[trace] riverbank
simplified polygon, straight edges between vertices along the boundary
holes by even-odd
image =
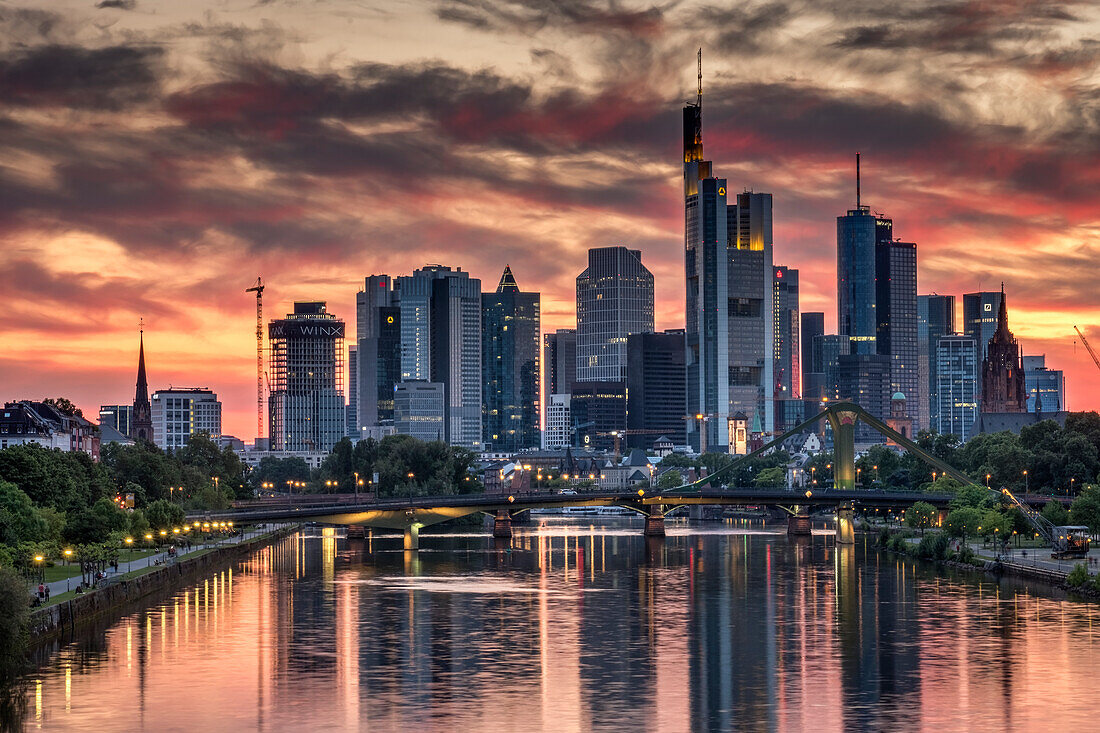
[[[287,525],[253,538],[196,552],[170,564],[141,569],[122,576],[107,586],[65,598],[56,603],[32,611],[29,619],[28,633],[32,647],[38,647],[74,634],[78,631],[96,622],[119,614],[139,601],[155,594],[172,591],[197,577],[211,572],[296,530],[298,525]]]

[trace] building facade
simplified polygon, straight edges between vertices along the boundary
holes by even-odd
[[[802,372],[802,393],[804,398],[820,402],[826,394],[825,385],[823,360],[819,351],[815,349],[815,338],[824,335],[824,312],[807,312],[800,315],[801,326],[800,331],[801,364]]]
[[[1019,345],[1008,327],[1007,314],[1007,304],[1002,285],[997,328],[986,347],[986,356],[982,363],[980,387],[981,393],[980,409],[982,413],[1016,413],[1027,412],[1027,395]]]
[[[801,362],[798,270],[777,264],[773,269],[773,326],[774,358],[773,373],[775,388],[773,397],[778,400],[800,399],[802,392],[802,367]]]
[[[102,405],[99,411],[99,422],[101,426],[107,426],[124,436],[129,436],[131,431],[131,425],[133,410],[133,405]]]
[[[172,388],[155,391],[152,396],[152,419],[156,445],[165,450],[177,450],[186,446],[192,434],[203,433],[215,441],[222,435],[222,405],[213,391],[203,388]]]
[[[630,334],[654,332],[654,282],[652,274],[641,262],[641,251],[616,246],[589,249],[588,266],[576,279],[577,332],[577,381],[622,381],[626,375],[626,340]]]
[[[96,425],[77,414],[70,415],[62,412],[53,405],[42,402],[25,400],[5,403],[0,415],[0,450],[18,445],[34,443],[46,448],[67,452],[85,452],[95,461],[99,461],[100,441],[99,432]]]
[[[541,446],[539,423],[541,408],[539,383],[540,369],[540,293],[520,292],[510,267],[506,266],[495,293],[482,294],[483,350],[482,360],[484,409],[483,416],[484,431],[483,442],[486,450],[517,451]]]
[[[1022,361],[1025,380],[1025,389],[1027,393],[1027,408],[1029,412],[1042,412],[1051,413],[1065,411],[1064,375],[1062,370],[1052,370],[1047,368],[1045,362],[1045,355],[1023,356]]]
[[[934,350],[936,382],[933,392],[936,402],[933,411],[932,430],[938,433],[957,435],[963,443],[971,438],[978,413],[978,378],[977,345],[974,338],[964,335],[941,335],[936,340]]]
[[[543,448],[552,450],[564,448],[572,444],[572,427],[570,406],[571,394],[552,394],[547,398]]]
[[[408,435],[426,442],[445,440],[445,420],[446,410],[445,387],[442,383],[417,380],[408,380],[394,385],[394,425],[396,433],[400,435]]]
[[[684,444],[686,437],[686,380],[684,334],[683,330],[673,330],[660,333],[629,335],[627,342],[627,434],[625,445],[634,448],[648,448],[659,437],[663,435],[673,439],[676,444]]]
[[[393,426],[393,385],[400,381],[401,356],[400,339],[400,311],[396,308],[392,279],[385,274],[365,277],[363,290],[356,294],[356,380],[354,385],[355,403],[355,437],[360,438],[379,434],[381,426]]]
[[[894,392],[891,388],[891,360],[889,356],[873,354],[852,354],[839,356],[837,369],[838,389],[838,398],[856,403],[872,415],[884,420],[890,416],[891,399]],[[869,444],[884,442],[884,438],[875,430],[861,421],[856,427],[856,439],[858,443]]]
[[[625,431],[627,427],[627,393],[625,381],[596,381],[594,382],[575,382],[570,402],[570,411],[574,429],[576,445],[590,450],[611,450],[615,442],[612,433]]]
[[[942,336],[955,334],[955,297],[932,294],[918,296],[917,336],[919,389],[922,393],[917,412],[918,426],[923,429],[930,429],[933,424],[938,422],[937,410],[939,405],[937,372],[938,362],[936,351],[938,339]]]
[[[294,302],[294,311],[283,318],[269,322],[270,364],[269,427],[269,444],[272,451],[329,451],[345,434],[345,402],[343,390],[344,322],[328,311],[324,301]]]
[[[542,365],[544,376],[544,390],[547,405],[551,394],[569,394],[573,383],[576,379],[576,341],[577,335],[575,329],[558,329],[557,332],[545,334]]]

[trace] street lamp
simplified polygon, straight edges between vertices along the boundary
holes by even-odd
[[[878,467],[877,465],[873,465],[872,467],[875,472],[875,475],[873,483],[878,483],[879,481]]]
[[[1025,494],[1029,492],[1028,485],[1029,487],[1028,470],[1024,469],[1023,471],[1023,475],[1025,479]]]
[[[42,565],[44,561],[44,555],[35,555],[34,560],[38,571],[39,583],[44,583],[44,571]]]
[[[985,478],[986,478],[987,489],[988,488],[990,488],[990,484],[991,474],[987,473]]]
[[[1068,495],[1073,495],[1073,493],[1075,478],[1071,478],[1070,481],[1070,487]]]

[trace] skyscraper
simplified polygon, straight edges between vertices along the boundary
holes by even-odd
[[[445,440],[445,388],[441,383],[418,380],[408,380],[394,385],[393,389],[394,419],[395,432],[400,435],[408,435],[426,442]]]
[[[773,368],[775,385],[774,398],[779,399],[799,399],[802,392],[801,378],[802,374],[800,344],[799,299],[798,270],[777,264],[773,269],[773,316],[774,364]]]
[[[136,385],[135,399],[133,403],[131,414],[131,431],[129,436],[136,441],[154,441],[154,431],[147,383],[142,331],[139,336],[139,360]]]
[[[576,279],[577,301],[577,381],[622,381],[626,375],[626,339],[629,334],[654,332],[654,282],[652,274],[641,262],[641,251],[619,246],[589,249],[588,266]]]
[[[918,296],[918,330],[917,334],[919,387],[924,393],[918,407],[918,426],[923,429],[928,429],[939,420],[936,414],[939,404],[937,375],[938,359],[936,354],[937,342],[941,336],[955,334],[955,296],[931,294]]]
[[[986,347],[986,356],[982,363],[981,392],[981,402],[980,409],[982,413],[1019,413],[1027,411],[1025,381],[1020,355],[1019,344],[1009,329],[1007,319],[1007,304],[1002,283],[997,328]]]
[[[889,356],[873,354],[851,354],[838,356],[837,375],[837,391],[839,399],[848,400],[855,403],[873,415],[884,420],[890,416],[891,399],[894,393],[891,387],[891,360]],[[856,442],[867,444],[884,442],[884,438],[872,428],[861,422],[856,427]]]
[[[983,291],[963,295],[963,333],[975,339],[979,350],[977,357],[979,365],[987,353],[987,346],[997,329],[1001,298],[1001,293],[996,291],[991,292]]]
[[[324,301],[294,302],[294,311],[283,319],[274,320],[269,323],[271,386],[269,397],[269,436],[271,449],[278,450],[324,452],[330,450],[345,434],[345,401],[343,391],[343,342],[345,331],[344,322],[328,311]]]
[[[876,338],[877,354],[891,357],[891,384],[893,392],[901,392],[909,405],[916,406],[919,401],[919,358],[917,324],[917,283],[916,244],[897,241],[879,243],[876,247],[876,305],[877,321]]]
[[[627,338],[627,428],[632,431],[627,437],[626,445],[630,447],[648,448],[662,434],[672,439],[677,444],[683,444],[685,437],[685,419],[686,402],[684,333],[681,329],[662,333],[632,334]]]
[[[576,379],[576,329],[558,329],[556,332],[544,335],[544,348],[542,365],[545,383],[546,404],[549,404],[549,394],[569,394],[573,383]]]
[[[169,450],[180,449],[187,445],[192,434],[203,433],[215,440],[221,436],[222,405],[214,391],[203,388],[173,388],[154,392],[151,401],[151,413],[158,447]]]
[[[506,266],[495,293],[482,293],[483,351],[482,360],[484,412],[484,442],[487,449],[510,451],[540,447],[539,427],[540,405],[539,378],[540,294],[520,291],[510,268]]]
[[[770,194],[748,192],[738,195],[735,205],[727,205],[727,180],[713,177],[711,162],[703,159],[702,136],[702,86],[700,69],[697,101],[683,108],[683,160],[684,164],[687,386],[687,413],[704,416],[688,422],[688,440],[696,449],[727,450],[730,417],[740,412],[768,433],[774,428],[773,382],[772,203]],[[705,440],[699,431],[708,430]]]
[[[364,279],[364,287],[356,296],[356,322],[357,326],[355,383],[351,386],[354,392],[356,438],[380,437],[383,426],[391,427],[393,418],[393,385],[400,381],[400,322],[390,275],[372,275]]]
[[[954,434],[965,443],[972,435],[977,418],[977,345],[971,336],[947,334],[937,337],[932,351],[935,364],[936,385],[933,393],[936,403],[933,407],[934,418],[931,424],[932,430],[941,434]]]
[[[547,449],[554,449],[563,448],[571,444],[572,428],[570,405],[571,399],[571,394],[550,394],[547,400],[543,447]]]
[[[801,354],[802,382],[802,393],[804,398],[809,400],[820,401],[825,394],[824,371],[824,365],[820,350],[815,350],[815,338],[824,335],[824,313],[818,312],[807,312],[801,314],[800,344]]]
[[[1029,412],[1055,413],[1065,410],[1064,381],[1063,370],[1049,370],[1045,364],[1045,355],[1022,356],[1022,362],[1025,378],[1025,388],[1028,394],[1027,407]]]
[[[348,349],[348,359],[347,363],[348,375],[348,386],[347,390],[348,400],[345,415],[345,434],[354,440],[358,439],[359,433],[357,424],[358,414],[358,364],[357,345],[350,345]]]

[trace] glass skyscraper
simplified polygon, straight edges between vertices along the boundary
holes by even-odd
[[[802,392],[801,375],[802,377],[800,341],[798,270],[778,265],[773,268],[773,322],[775,399],[799,399]]]
[[[972,436],[978,416],[978,377],[977,344],[972,337],[964,335],[944,335],[935,340],[934,354],[936,365],[935,408],[931,429],[941,434],[954,434],[964,442]]]
[[[482,293],[482,346],[484,442],[486,449],[515,452],[525,448],[537,448],[540,444],[539,420],[540,410],[539,378],[540,294],[520,291],[510,268],[506,266],[495,293]]]
[[[923,429],[928,429],[938,421],[937,370],[938,363],[936,353],[937,341],[941,336],[955,334],[955,297],[951,295],[931,295],[918,296],[918,330],[917,334],[918,352],[918,370],[923,397],[918,406],[918,426]]]
[[[641,251],[619,246],[589,249],[588,266],[576,279],[577,307],[577,361],[576,378],[577,382],[620,381],[625,379],[627,363],[626,343],[629,334],[654,332],[654,277],[641,261]]]

